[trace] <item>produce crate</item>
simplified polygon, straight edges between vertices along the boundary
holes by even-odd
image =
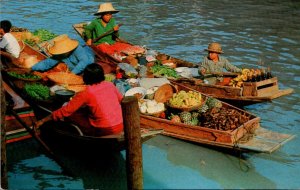
[[[264,96],[273,92],[279,90],[277,77],[273,77],[273,78],[257,82],[244,82],[243,85],[243,96]]]

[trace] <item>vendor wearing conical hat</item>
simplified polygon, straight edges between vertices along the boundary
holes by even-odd
[[[57,65],[58,63],[62,62],[66,64],[68,66],[69,70],[75,74],[79,74],[83,71],[86,66],[92,63],[94,63],[95,59],[95,56],[93,52],[88,46],[82,47],[77,40],[71,39],[65,34],[64,34],[57,37],[52,40],[54,42],[47,49],[49,54],[51,54],[51,57],[41,61],[34,65],[31,69],[35,71],[45,71],[50,69]]]
[[[220,44],[216,42],[214,42],[209,44],[207,49],[204,50],[208,52],[208,55],[204,57],[203,58],[203,59],[199,66],[199,74],[203,76],[207,74],[214,73],[220,73],[224,72],[224,69],[230,72],[234,72],[236,73],[241,72],[241,69],[231,64],[225,57],[219,55],[224,53]],[[211,82],[212,84],[216,82],[216,80],[212,79]],[[222,78],[220,77],[218,78],[214,78],[222,81]]]
[[[92,44],[97,46],[97,49],[102,52],[110,55],[115,57],[116,60],[122,61],[122,51],[128,48],[128,49],[132,47],[132,45],[125,43],[120,42],[119,37],[119,25],[116,24],[116,21],[113,15],[120,12],[114,8],[112,3],[103,3],[99,5],[98,11],[94,15],[98,17],[89,24],[85,26],[86,44],[90,46]]]

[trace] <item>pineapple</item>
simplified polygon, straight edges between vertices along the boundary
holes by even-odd
[[[192,114],[190,112],[184,111],[180,113],[180,117],[181,121],[185,122],[190,121],[191,121],[192,117]]]
[[[222,103],[217,99],[210,97],[209,97],[206,102],[206,106],[207,105],[209,109],[211,109],[215,107],[220,108],[222,107]]]
[[[198,118],[199,117],[199,113],[197,112],[192,112],[192,118]]]
[[[184,122],[184,124],[195,126],[197,126],[199,122],[200,121],[196,118],[192,118],[191,120],[187,121]]]
[[[198,113],[203,113],[207,112],[208,108],[209,109],[207,105],[205,104],[204,104],[198,109]]]

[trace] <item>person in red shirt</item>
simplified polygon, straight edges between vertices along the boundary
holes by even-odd
[[[83,73],[83,78],[84,82],[88,85],[86,89],[82,92],[78,92],[68,103],[59,109],[55,111],[49,116],[37,122],[36,125],[38,127],[46,121],[53,119],[55,121],[61,120],[64,118],[79,126],[85,135],[98,136],[108,135],[121,133],[123,130],[123,119],[122,114],[121,103],[123,96],[119,91],[114,84],[105,80],[103,68],[97,64],[89,64],[85,69]]]

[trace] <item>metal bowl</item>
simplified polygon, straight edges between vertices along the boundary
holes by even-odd
[[[59,90],[56,90],[55,93],[56,98],[60,101],[64,101],[65,102],[71,100],[69,99],[75,95],[75,91],[71,90],[63,89]]]

